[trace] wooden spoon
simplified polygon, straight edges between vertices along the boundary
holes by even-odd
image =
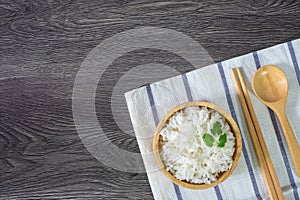
[[[290,152],[294,165],[297,176],[300,177],[300,149],[292,129],[288,121],[286,113],[286,102],[288,94],[288,82],[286,77],[282,70],[275,66],[271,65],[267,65],[262,67],[256,71],[253,77],[252,85],[254,92],[259,99],[276,113],[278,117],[282,127]]]

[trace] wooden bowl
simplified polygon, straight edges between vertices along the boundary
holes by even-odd
[[[226,111],[219,107],[211,103],[207,102],[196,101],[192,102],[185,103],[174,108],[168,113],[166,115],[160,122],[157,127],[154,138],[153,143],[153,147],[155,158],[157,162],[160,169],[166,177],[176,184],[186,188],[199,190],[209,188],[218,185],[231,175],[235,169],[238,164],[241,155],[242,149],[242,142],[240,132],[238,127],[236,123],[232,117]],[[210,184],[197,184],[191,183],[184,181],[182,181],[173,176],[170,172],[167,171],[163,162],[161,159],[159,152],[160,152],[160,132],[164,127],[166,123],[168,123],[169,118],[177,112],[187,107],[206,107],[215,111],[224,116],[231,129],[231,131],[235,137],[235,151],[233,155],[233,163],[230,169],[227,171],[220,173],[218,179]]]

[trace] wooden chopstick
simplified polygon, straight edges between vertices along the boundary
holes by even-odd
[[[284,199],[284,198],[277,176],[270,156],[266,145],[257,119],[248,93],[246,85],[241,72],[240,68],[231,68],[231,72],[234,78],[235,85],[238,93],[238,95],[242,108],[246,121],[254,148],[265,180],[271,199],[277,200],[278,199]]]
[[[274,186],[274,187],[277,192],[278,198],[280,199],[284,199],[284,198],[276,172],[268,150],[264,139],[255,113],[245,82],[240,68],[237,68],[237,72],[242,88],[243,92],[247,105],[254,127],[256,131],[256,134],[264,155],[266,163],[267,163],[270,175],[272,179]]]

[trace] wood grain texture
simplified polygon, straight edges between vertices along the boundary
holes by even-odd
[[[91,156],[79,139],[72,116],[72,91],[76,74],[81,64],[89,52],[103,40],[123,31],[140,26],[150,26],[173,29],[188,35],[200,43],[208,52],[216,62],[300,37],[300,2],[295,0],[233,1],[203,1],[125,0],[100,1],[88,0],[1,0],[0,5],[0,152],[0,199],[125,199],[149,199],[153,198],[146,174],[128,173],[118,171],[106,166]],[[133,66],[151,62],[149,56],[156,61],[165,63],[183,72],[188,71],[193,68],[181,59],[165,52],[163,57],[159,51],[141,50],[122,57],[112,64],[101,80],[104,84],[99,83],[97,94],[98,100],[96,107],[100,107],[110,101],[112,90],[111,85],[116,83],[121,76],[120,71],[129,70]],[[134,137],[124,133],[114,121],[110,105],[97,112],[98,119],[107,130],[107,135],[113,143],[128,151],[135,152],[139,151]],[[120,105],[125,111],[127,105]],[[178,61],[182,67],[178,69]]]

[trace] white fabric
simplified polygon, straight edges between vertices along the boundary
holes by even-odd
[[[152,152],[152,141],[156,126],[155,114],[157,114],[158,120],[161,120],[168,111],[174,107],[185,102],[189,101],[184,79],[182,75],[178,76],[152,84],[150,86],[155,106],[151,108],[151,98],[147,90],[147,86],[128,92],[125,95],[130,115],[139,146],[142,155],[149,180],[155,199],[205,199],[268,199],[268,193],[256,156],[237,95],[230,69],[234,67],[241,67],[244,73],[244,77],[247,83],[252,102],[274,165],[285,197],[285,199],[299,199],[299,195],[300,180],[295,174],[293,165],[286,142],[278,121],[274,114],[256,98],[251,89],[251,79],[258,66],[262,66],[268,64],[276,65],[282,69],[288,78],[289,86],[289,94],[287,104],[287,115],[298,141],[300,140],[300,74],[297,78],[297,70],[299,73],[300,57],[300,39],[288,43],[281,44],[273,47],[228,60],[218,64],[214,64],[207,67],[195,70],[186,74],[189,90],[193,101],[199,100],[204,101],[208,101],[220,106],[236,117],[239,125],[244,143],[243,153],[236,169],[233,174],[216,188],[212,188],[203,190],[192,190],[181,187],[176,191],[173,183],[166,178],[157,168]],[[279,135],[276,135],[276,127],[278,127]],[[223,84],[227,84],[228,90],[226,95],[226,86]],[[222,77],[222,67],[225,77]],[[292,58],[294,53],[296,60]],[[249,171],[253,170],[252,176]]]

